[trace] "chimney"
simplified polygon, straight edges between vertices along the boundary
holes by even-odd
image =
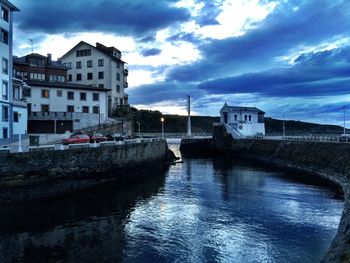
[[[51,65],[52,61],[52,54],[48,53],[47,56],[47,64],[50,65]]]

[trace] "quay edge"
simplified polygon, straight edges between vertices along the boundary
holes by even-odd
[[[22,153],[0,154],[0,203],[2,203],[54,196],[68,193],[111,181],[117,180],[120,176],[136,177],[141,175],[152,176],[152,174],[162,170],[166,168],[170,157],[168,146],[165,140],[156,140],[138,143],[92,148],[73,149],[61,151],[43,151]]]

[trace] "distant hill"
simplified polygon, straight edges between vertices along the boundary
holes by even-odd
[[[140,110],[132,107],[127,111],[123,110],[122,112],[118,112],[116,116],[120,117],[124,115],[133,120],[134,126],[134,130],[138,132],[138,121],[140,124],[141,132],[158,133],[161,131],[161,124],[160,120],[163,115],[165,120],[164,125],[164,129],[166,133],[186,133],[187,129],[187,116],[162,114],[160,111]],[[285,129],[287,135],[296,134],[306,134],[310,133],[317,134],[343,134],[343,127],[334,125],[326,125],[290,120],[285,120]],[[192,133],[212,133],[213,127],[213,123],[219,122],[220,118],[218,117],[204,116],[191,116]],[[283,121],[267,117],[265,119],[265,129],[267,135],[282,135],[283,129]],[[346,131],[350,133],[350,129]]]

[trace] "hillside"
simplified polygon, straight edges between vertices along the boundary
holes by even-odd
[[[130,109],[117,112],[115,115],[119,117],[123,116],[133,120],[134,130],[138,132],[138,121],[140,124],[141,132],[152,133],[157,133],[161,132],[161,124],[160,120],[162,116],[165,118],[164,126],[164,131],[167,133],[186,133],[187,129],[187,116],[175,115],[164,115],[160,111],[141,110],[131,107]],[[311,133],[316,134],[343,134],[343,127],[334,125],[325,125],[305,122],[290,120],[286,120],[285,125],[286,135],[299,134],[307,134]],[[203,116],[191,116],[192,133],[211,133],[213,128],[213,123],[219,122],[219,117]],[[283,121],[267,117],[265,119],[265,129],[267,135],[282,135],[283,129]],[[350,129],[346,131],[350,133]]]

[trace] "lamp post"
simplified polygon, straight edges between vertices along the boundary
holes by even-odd
[[[98,112],[98,120],[99,124],[98,125],[100,131],[100,122],[101,124],[100,119],[100,108],[99,104],[96,104],[95,107],[97,108]]]
[[[23,152],[22,147],[21,136],[21,132],[20,127],[21,129],[20,121],[22,113],[20,112],[16,113],[18,114],[18,120],[19,126],[18,124],[19,128],[18,126],[19,132],[19,139],[18,152]]]
[[[140,123],[141,122],[137,121],[138,127],[138,133],[140,137],[140,131],[141,131],[140,127]]]
[[[283,139],[285,139],[285,122],[284,113],[283,116]]]
[[[165,121],[164,117],[161,117],[161,123],[162,127],[161,125],[162,131],[162,138],[164,138],[164,119]]]

